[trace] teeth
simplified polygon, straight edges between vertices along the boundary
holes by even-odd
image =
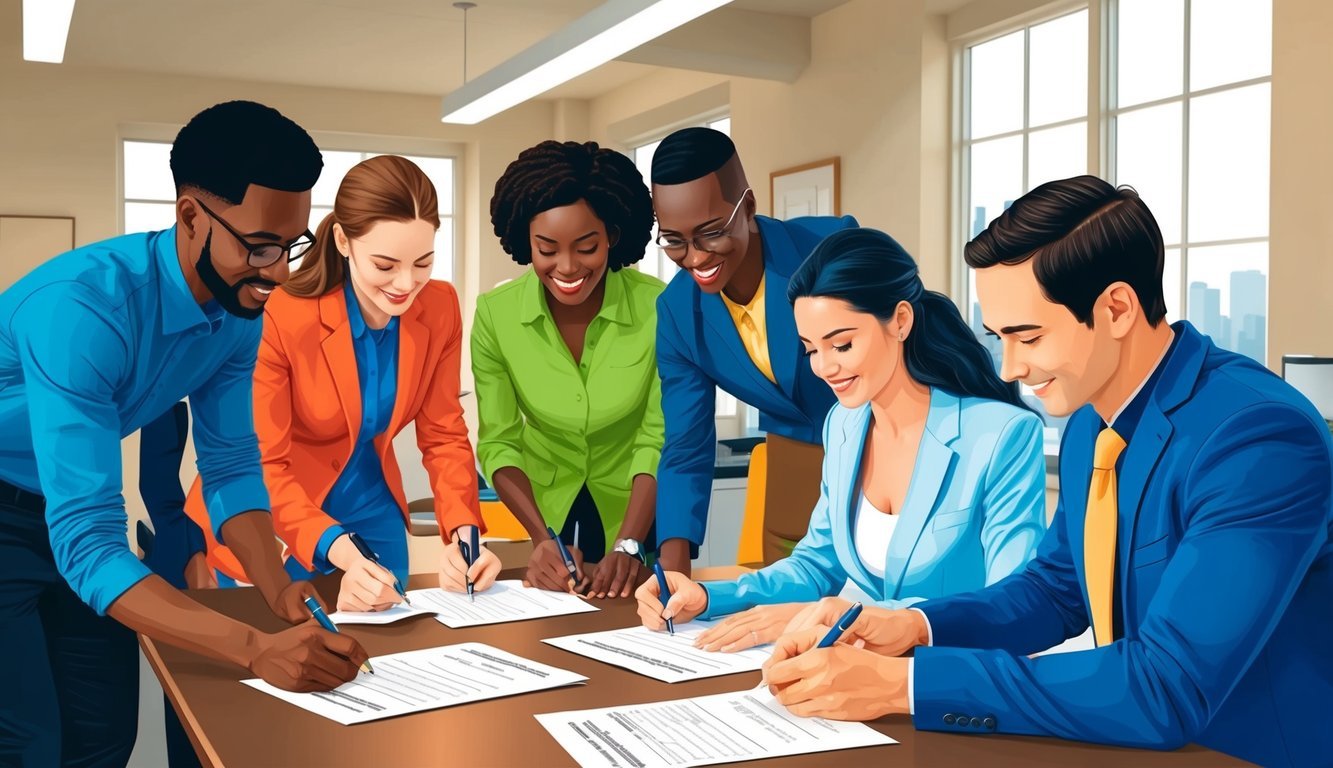
[[[267,295],[272,292],[272,288],[260,288],[262,287],[252,285],[255,291],[263,295]]]
[[[554,282],[560,287],[564,289],[573,289],[581,286],[586,279],[586,277],[578,279],[577,281],[571,282],[567,282],[553,277]]]
[[[717,274],[721,266],[720,264],[708,270],[694,270],[694,273],[699,277],[705,279],[711,278]]]

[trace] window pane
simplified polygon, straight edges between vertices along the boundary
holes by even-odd
[[[1272,0],[1195,0],[1190,6],[1190,89],[1195,90],[1270,75],[1272,46]]]
[[[1178,244],[1181,238],[1182,150],[1183,141],[1181,120],[1182,104],[1176,102],[1121,114],[1116,119],[1115,129],[1116,183],[1132,186],[1146,203],[1160,226],[1165,244]]]
[[[454,220],[450,217],[441,217],[440,227],[437,232],[434,243],[435,247],[435,255],[432,267],[432,279],[454,282]]]
[[[717,417],[733,417],[737,414],[738,402],[736,398],[728,393],[717,387],[716,394],[715,413]]]
[[[175,204],[171,203],[125,203],[124,217],[125,221],[124,233],[132,233],[145,232],[166,229],[172,227],[175,223]]]
[[[708,123],[707,127],[714,129],[730,136],[731,124],[731,118],[727,117]]]
[[[1181,94],[1183,89],[1184,0],[1118,0],[1117,35],[1115,80],[1117,85],[1118,106],[1123,107]]]
[[[1190,104],[1188,235],[1190,242],[1267,236],[1269,211],[1270,109],[1270,84],[1262,84],[1192,99]]]
[[[1029,125],[1036,126],[1087,115],[1088,12],[1084,10],[1031,28],[1029,42]]]
[[[1184,318],[1181,289],[1182,285],[1182,264],[1180,248],[1168,248],[1165,252],[1164,268],[1162,281],[1166,308],[1166,322],[1171,323]]]
[[[1189,319],[1205,334],[1211,336],[1218,345],[1248,356],[1262,363],[1266,362],[1266,339],[1268,248],[1267,242],[1190,249],[1188,256],[1189,302],[1187,310]]]
[[[971,224],[969,238],[973,238],[1016,199],[1023,193],[1022,180],[1023,166],[1022,137],[1015,136],[1007,138],[976,143],[970,146],[970,182],[969,207]]]
[[[325,150],[321,150],[324,165],[318,180],[312,190],[312,205],[327,206],[332,206],[339,186],[346,173],[362,159],[363,153]]]
[[[124,198],[153,200],[174,201],[177,197],[169,162],[171,144],[125,141],[123,145],[124,153]]]
[[[453,196],[454,188],[454,161],[449,158],[414,156],[404,156],[418,165],[431,181],[435,188],[439,204],[439,212],[443,215],[452,215],[454,203]]]
[[[312,233],[317,233],[319,225],[328,214],[332,213],[332,207],[324,206],[312,206],[309,221],[309,228]]]
[[[969,49],[970,93],[970,138],[978,138],[1021,129],[1023,124],[1024,31],[1016,32]]]
[[[1044,182],[1085,174],[1087,170],[1087,126],[1085,121],[1057,128],[1031,132],[1029,136],[1028,167],[1028,189],[1034,188]]]

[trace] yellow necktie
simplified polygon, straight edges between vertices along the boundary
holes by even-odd
[[[1103,646],[1113,642],[1113,602],[1118,510],[1117,493],[1116,463],[1126,444],[1119,434],[1109,427],[1102,430],[1096,442],[1085,520],[1084,539],[1085,572],[1089,604],[1096,645]]]

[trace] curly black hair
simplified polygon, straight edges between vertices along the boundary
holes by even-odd
[[[609,249],[608,266],[613,272],[642,260],[651,237],[653,210],[649,192],[638,169],[627,156],[592,142],[562,142],[547,140],[520,153],[497,181],[490,206],[492,224],[504,250],[520,265],[532,263],[529,228],[532,218],[546,211],[585,200],[603,223],[614,243]]]

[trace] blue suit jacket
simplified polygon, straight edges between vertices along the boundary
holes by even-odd
[[[761,604],[810,601],[838,593],[849,579],[877,605],[888,608],[901,608],[919,601],[981,588],[1014,573],[1032,558],[1045,530],[1045,495],[1042,421],[1033,413],[1002,402],[956,395],[934,388],[906,499],[884,561],[884,575],[876,578],[866,569],[854,545],[855,510],[859,507],[861,461],[867,433],[873,421],[869,403],[853,411],[836,405],[829,413],[824,430],[825,455],[820,495],[808,531],[788,558],[734,581],[705,584],[710,599],[703,618],[713,618]]]
[[[1173,326],[1179,336],[1122,459],[1118,478],[1117,609],[1124,636],[1101,649],[1031,658],[1020,657],[1082,633],[1089,625],[1083,562],[1083,525],[1095,438],[1103,423],[1091,408],[1080,409],[1069,422],[1062,450],[1060,507],[1036,558],[1021,572],[984,591],[923,603],[936,647],[918,648],[915,657],[915,724],[922,729],[1036,734],[1139,747],[1172,748],[1192,741],[1267,766],[1327,764],[1333,754],[1333,731],[1325,723],[1333,694],[1333,446],[1324,420],[1304,398],[1256,362],[1218,348],[1183,321]]]
[[[721,296],[703,293],[687,271],[677,274],[657,300],[657,352],[665,427],[665,441],[658,472],[657,541],[683,537],[698,545],[704,537],[716,455],[715,388],[720,388],[760,410],[760,429],[815,445],[820,442],[823,420],[836,401],[831,389],[811,372],[797,337],[792,309],[786,297],[790,276],[822,239],[836,230],[858,226],[853,217],[806,217],[783,221],[757,216],[765,263],[765,301],[768,349],[777,385],[766,378],[751,361]]]

